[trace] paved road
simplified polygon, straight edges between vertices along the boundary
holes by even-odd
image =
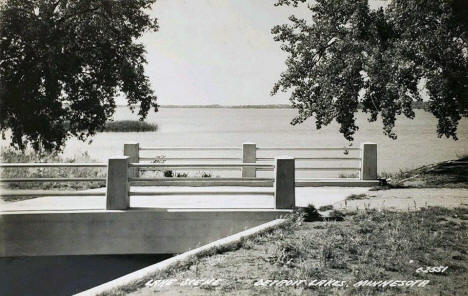
[[[131,207],[172,208],[274,208],[274,199],[271,193],[273,188],[263,187],[232,187],[228,186],[216,187],[174,187],[164,186],[156,187],[150,186],[148,187],[132,187],[131,191],[143,192],[154,191],[166,191],[170,192],[191,191],[247,191],[249,192],[254,191],[266,194],[252,194],[234,195],[230,194],[222,195],[210,195],[206,194],[196,195],[181,195],[173,194],[165,196],[135,196],[131,197]],[[13,202],[8,202],[0,201],[0,211],[30,211],[53,210],[81,210],[105,209],[105,197],[81,196],[70,196],[68,197],[45,197]],[[305,206],[312,204],[317,207],[325,205],[334,204],[344,200],[348,196],[352,194],[359,194],[367,192],[369,188],[357,187],[298,187],[296,190],[296,206]],[[90,191],[102,192],[104,188],[89,190]]]

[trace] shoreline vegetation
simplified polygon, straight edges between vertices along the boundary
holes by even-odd
[[[159,127],[155,124],[149,123],[143,121],[133,120],[121,120],[117,121],[111,121],[106,123],[103,132],[140,132],[157,131]]]
[[[4,168],[0,169],[0,177],[3,179],[20,178],[105,178],[107,173],[105,168],[92,168],[73,167],[69,168]],[[0,153],[1,162],[6,163],[28,163],[32,162],[43,163],[93,163],[98,161],[90,157],[87,152],[71,157],[66,158],[56,154],[43,154],[28,150],[23,152],[15,150],[11,148],[2,147]],[[51,190],[82,190],[98,188],[105,186],[105,181],[92,181],[90,182],[19,182],[3,183],[1,188],[16,190],[14,189]],[[14,201],[28,199],[24,197],[20,197],[13,199],[2,199],[6,201]]]

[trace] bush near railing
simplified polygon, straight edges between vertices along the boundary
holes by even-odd
[[[93,168],[71,167],[69,168],[0,168],[0,176],[3,179],[18,178],[105,178],[107,173],[105,168]],[[87,152],[69,158],[65,158],[56,154],[41,154],[30,151],[23,152],[14,150],[10,148],[1,148],[0,161],[4,163],[28,163],[33,162],[56,163],[89,163],[98,161],[91,158]],[[79,190],[105,187],[105,181],[99,181],[97,182],[31,182],[3,183],[4,188],[19,189],[81,189]]]
[[[143,121],[129,120],[120,120],[122,121],[117,121],[107,122],[105,125],[104,132],[140,132],[153,131],[157,131],[158,127],[156,124],[151,124]]]

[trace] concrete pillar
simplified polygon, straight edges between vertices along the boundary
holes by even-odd
[[[128,156],[129,158],[129,163],[138,163],[139,161],[139,143],[125,143],[124,146],[124,156]],[[138,168],[132,168],[130,169],[129,170],[129,177],[134,178],[138,177],[139,175]]]
[[[361,180],[377,180],[377,143],[371,143],[367,142],[361,144],[361,169],[360,176]]]
[[[129,200],[129,196],[128,169],[129,157],[125,156],[118,157],[108,158],[108,164],[106,202],[106,210],[124,210],[128,209],[130,204]]]
[[[283,157],[277,157],[275,160],[275,209],[293,209],[295,206],[295,160],[293,157],[285,156]]]
[[[256,163],[256,144],[254,143],[243,143],[243,163]],[[243,167],[242,170],[242,178],[255,178],[256,176],[256,168],[254,167]]]

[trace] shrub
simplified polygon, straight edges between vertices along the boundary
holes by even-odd
[[[164,174],[164,177],[170,178],[174,177],[174,172],[171,170],[165,170],[163,174]]]
[[[123,120],[119,121],[114,121],[105,123],[104,132],[140,132],[153,131],[157,131],[158,128],[156,124],[151,124],[146,122],[134,120]]]
[[[322,215],[321,215],[315,207],[311,204],[310,204],[305,208],[303,209],[305,214],[304,215],[304,220],[305,222],[322,221],[323,219]]]
[[[211,178],[212,177],[211,173],[203,172],[201,176],[203,178]]]

